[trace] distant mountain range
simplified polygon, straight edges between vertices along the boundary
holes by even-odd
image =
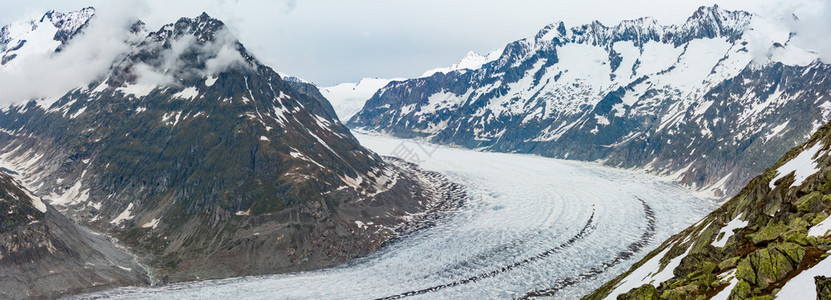
[[[560,22],[544,27],[537,35],[508,44],[496,59],[470,71],[439,72],[428,77],[393,82],[378,91],[348,123],[350,127],[379,131],[401,137],[423,137],[435,142],[491,151],[530,153],[559,158],[594,161],[617,167],[636,168],[672,178],[707,195],[719,197],[733,195],[755,175],[792,147],[802,142],[831,117],[829,98],[829,66],[818,60],[818,54],[791,43],[794,35],[777,20],[770,20],[742,11],[730,11],[715,6],[698,8],[683,24],[666,26],[651,18],[628,20],[611,27],[598,22],[572,27]]]
[[[438,207],[436,201],[461,195],[441,187],[450,184],[436,174],[422,172],[412,165],[395,160],[386,160],[361,146],[336,116],[332,107],[313,84],[285,79],[251,55],[228,31],[222,22],[204,14],[194,18],[182,18],[153,32],[137,21],[122,38],[128,45],[105,72],[60,96],[36,99],[0,109],[0,160],[32,193],[78,222],[117,237],[150,266],[156,279],[166,282],[297,271],[336,265],[376,249],[387,240],[407,230],[422,212]],[[0,34],[1,72],[19,72],[28,66],[19,59],[35,53],[46,53],[46,59],[74,46],[72,42],[94,26],[94,8],[66,14],[48,12],[42,19],[2,27]],[[126,271],[120,278],[107,279],[115,285],[146,284],[150,279]],[[63,287],[66,294],[90,283],[60,279],[50,285]],[[35,228],[16,221],[11,230],[34,230],[48,237],[49,227]],[[55,212],[30,211],[37,218],[54,215],[55,222],[70,222]],[[31,270],[32,278],[43,274]]]
[[[329,100],[339,118],[344,122],[348,120],[364,107],[365,103],[369,99],[380,89],[394,81],[403,81],[407,78],[395,78],[391,79],[373,78],[364,78],[356,83],[343,83],[328,87],[321,87],[319,88],[324,97]],[[456,71],[463,72],[480,68],[484,64],[494,60],[499,57],[501,50],[496,50],[484,56],[471,51],[457,63],[448,67],[436,68],[425,72],[421,77],[428,77],[438,73],[444,74]],[[292,77],[291,80],[301,82],[308,82],[301,79]]]

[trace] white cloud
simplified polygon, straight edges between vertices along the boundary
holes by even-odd
[[[818,52],[821,58],[824,63],[831,63],[831,5],[826,1],[809,1],[800,4],[796,9],[792,10],[799,20],[789,18],[792,31],[796,33],[791,42],[796,46],[808,50],[812,50]]]
[[[72,40],[61,52],[37,54],[24,57],[17,61],[14,68],[0,68],[0,102],[0,106],[23,102],[36,98],[58,97],[72,89],[80,87],[94,80],[109,68],[115,58],[125,52],[128,48],[128,44],[134,37],[129,34],[129,26],[137,20],[140,5],[130,7],[124,6],[105,6],[99,9],[84,32]]]
[[[138,63],[130,70],[136,77],[136,83],[143,85],[176,85],[176,78],[184,78],[194,76],[204,77],[216,75],[232,67],[249,68],[251,67],[237,49],[237,40],[228,30],[224,28],[214,33],[213,40],[201,42],[193,35],[182,35],[170,41],[170,47],[159,52],[157,58],[147,63]],[[198,69],[190,68],[182,58],[183,55],[188,55],[194,53],[205,60],[205,69]]]
[[[142,5],[138,5],[138,1],[134,1],[137,5],[105,5],[97,10],[88,27],[78,36],[71,40],[61,52],[33,54],[16,59],[12,67],[0,68],[0,108],[10,104],[21,103],[34,99],[60,97],[70,90],[84,86],[106,74],[112,64],[128,53],[133,45],[139,42],[144,37],[129,33],[129,27],[139,19]],[[192,35],[183,35],[171,41],[170,47],[160,52],[157,59],[143,63],[138,63],[129,70],[135,76],[135,83],[143,85],[170,85],[177,84],[175,78],[186,76],[205,76],[214,75],[231,67],[250,67],[237,50],[237,40],[229,30],[223,29],[216,33],[212,41],[200,42]],[[194,52],[205,59],[206,70],[187,69],[180,57],[184,54]]]

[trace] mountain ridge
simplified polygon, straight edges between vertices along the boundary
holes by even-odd
[[[567,28],[561,21],[547,26],[534,36],[509,43],[498,59],[469,72],[452,72],[392,83],[378,91],[347,124],[351,127],[382,132],[400,137],[423,137],[435,142],[491,151],[531,153],[558,158],[599,161],[611,166],[642,169],[653,174],[671,176],[686,186],[716,197],[723,197],[734,193],[765,165],[799,142],[831,117],[824,107],[827,97],[797,90],[807,82],[814,86],[826,86],[825,64],[818,62],[818,54],[789,44],[792,34],[768,20],[742,11],[728,11],[715,6],[698,8],[683,24],[663,26],[650,17],[624,21],[611,28],[598,22]],[[784,132],[774,130],[796,111],[805,112],[808,117],[790,121]],[[698,141],[689,145],[678,145],[677,141]],[[776,148],[769,153],[763,149],[765,145]]]

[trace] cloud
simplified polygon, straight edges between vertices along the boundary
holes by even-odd
[[[137,16],[143,8],[135,1],[134,5],[105,5],[99,8],[85,30],[70,41],[60,52],[36,54],[23,57],[12,66],[0,69],[0,103],[2,107],[12,104],[25,102],[31,99],[57,97],[61,96],[70,90],[83,86],[94,80],[109,68],[114,60],[129,48],[129,44],[137,38],[129,33],[129,26],[138,20]]]
[[[826,63],[831,63],[831,5],[825,1],[808,1],[800,5],[793,13],[798,19],[790,18],[790,28],[795,34],[790,42],[796,46],[808,50],[816,51],[820,55],[820,59]]]
[[[213,76],[234,67],[243,68],[251,68],[250,64],[241,55],[237,47],[238,41],[225,27],[213,34],[213,39],[208,41],[200,41],[193,35],[185,34],[170,40],[170,47],[158,52],[158,56],[150,61],[138,63],[130,70],[136,77],[136,84],[147,85],[177,85],[176,78],[202,77]],[[182,58],[194,54],[204,61],[204,68],[188,65],[191,61]]]
[[[144,37],[130,32],[129,27],[136,22],[144,9],[140,1],[134,1],[135,5],[105,5],[97,10],[95,15],[84,30],[66,44],[62,51],[56,53],[50,52],[28,55],[15,59],[13,63],[0,68],[0,107],[22,103],[34,99],[61,97],[69,91],[86,85],[104,76],[112,66],[131,52],[133,46],[142,41]],[[233,67],[251,67],[237,49],[238,41],[226,27],[214,34],[214,38],[209,41],[198,41],[194,35],[182,35],[171,41],[170,47],[160,51],[155,59],[134,64],[130,70],[136,77],[134,83],[144,85],[177,85],[177,78],[188,76],[199,76],[204,77],[214,75]],[[181,56],[196,53],[204,62],[204,69],[187,66]]]

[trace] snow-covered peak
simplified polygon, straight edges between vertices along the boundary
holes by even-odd
[[[454,71],[467,69],[470,70],[474,70],[479,68],[486,63],[493,61],[499,58],[503,50],[499,49],[484,55],[479,54],[473,51],[469,51],[459,62],[448,67],[431,69],[424,73],[421,77],[428,77],[438,73],[446,73]]]
[[[401,81],[406,79],[400,78],[391,79],[373,78],[364,78],[356,83],[343,83],[333,86],[320,88],[320,91],[324,96],[332,105],[336,113],[341,120],[345,121],[349,119],[363,107],[365,101],[370,98],[380,89],[393,81]]]
[[[743,11],[730,11],[724,10],[715,5],[711,7],[703,6],[694,12],[692,16],[688,18],[686,22],[680,26],[673,26],[672,30],[675,37],[673,41],[676,46],[695,38],[703,38],[726,37],[733,39],[741,35],[751,22],[753,14]]]
[[[88,7],[77,11],[67,13],[63,13],[54,11],[49,11],[41,18],[40,22],[50,21],[55,27],[60,28],[61,33],[67,33],[70,35],[57,36],[54,38],[66,41],[71,35],[71,34],[76,32],[90,20],[95,13],[95,9],[92,7]]]
[[[312,82],[299,77],[293,76],[289,74],[281,72],[277,72],[278,74],[284,81],[289,82],[302,83],[311,84],[315,84]]]
[[[39,19],[11,23],[0,28],[0,65],[5,65],[14,59],[34,54],[40,54],[53,52],[82,28],[95,14],[94,8],[90,7],[78,11],[63,13],[52,11],[47,12]]]

